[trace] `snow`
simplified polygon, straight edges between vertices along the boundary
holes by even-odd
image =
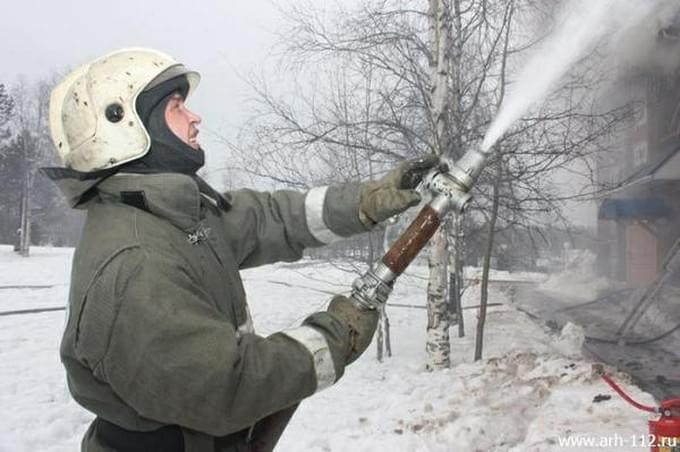
[[[474,309],[464,311],[467,337],[457,338],[457,327],[452,328],[452,369],[431,373],[425,371],[424,341],[427,318],[425,309],[388,307],[391,324],[393,356],[378,364],[373,347],[347,370],[344,378],[334,386],[303,402],[276,449],[282,451],[480,451],[640,451],[630,440],[647,432],[647,415],[629,407],[592,373],[592,363],[581,355],[582,327],[567,324],[560,335],[553,335],[508,303],[508,295],[497,285],[491,285],[489,302],[504,305],[489,308],[484,341],[484,360],[472,362],[476,316]],[[40,314],[0,316],[0,430],[0,451],[75,451],[92,416],[70,399],[58,355],[64,312],[48,312]],[[278,264],[242,272],[257,331],[264,335],[297,325],[309,313],[323,308],[333,293],[347,292],[355,275],[336,266],[307,260],[292,264]],[[23,260],[5,246],[0,247],[0,311],[65,305],[72,249],[33,249],[31,257]],[[400,278],[390,302],[412,305],[423,305],[426,269],[419,266]],[[618,436],[627,444],[608,447],[565,446],[560,444],[566,437],[600,440]],[[613,371],[613,375],[634,398],[645,404],[654,404],[652,397],[633,386],[627,376]],[[467,289],[463,305],[478,305],[479,285]],[[594,404],[594,396],[612,393],[612,399]],[[51,286],[44,288],[2,288],[16,285]]]
[[[567,324],[563,327],[559,336],[554,343],[554,348],[566,356],[576,358],[580,356],[583,345],[585,341],[585,332],[583,327],[568,321]]]

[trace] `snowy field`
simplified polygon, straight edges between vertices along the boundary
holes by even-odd
[[[472,363],[475,310],[465,310],[467,337],[453,339],[453,368],[442,372],[426,373],[424,348],[426,313],[424,309],[388,307],[391,322],[393,356],[378,364],[373,348],[350,368],[338,384],[303,402],[279,444],[279,451],[541,451],[643,451],[639,437],[647,432],[646,417],[613,394],[611,399],[594,404],[594,396],[613,393],[592,372],[592,362],[581,355],[578,328],[567,327],[560,337],[552,335],[509,304],[507,295],[492,287],[489,302],[504,304],[489,309],[485,339],[485,360]],[[93,417],[70,399],[57,352],[64,321],[64,311],[0,316],[0,452],[78,451],[80,438]],[[323,308],[333,292],[347,292],[354,275],[330,265],[305,261],[295,264],[269,266],[243,272],[257,331],[264,335],[299,324],[306,314]],[[72,250],[66,249],[33,248],[30,259],[19,258],[9,247],[0,246],[0,312],[65,305]],[[402,304],[423,305],[426,269],[418,268],[401,278],[390,301]],[[654,404],[652,397],[630,384],[625,374],[613,373],[631,395],[643,403]],[[464,305],[478,305],[478,285],[466,292]]]

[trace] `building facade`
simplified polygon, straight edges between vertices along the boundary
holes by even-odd
[[[658,69],[627,76],[623,83],[625,91],[635,105],[636,114],[628,120],[624,131],[620,136],[617,151],[598,162],[598,181],[611,188],[598,200],[598,265],[603,275],[623,282],[630,287],[639,287],[650,283],[655,279],[675,242],[680,238],[680,71]],[[676,44],[668,40],[677,40],[677,30],[668,29],[659,34],[659,45]]]

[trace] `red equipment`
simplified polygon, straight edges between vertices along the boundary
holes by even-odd
[[[674,398],[663,401],[659,407],[652,407],[640,404],[631,398],[609,377],[603,374],[601,378],[625,400],[632,405],[641,410],[661,415],[658,419],[648,421],[650,435],[648,443],[650,444],[651,452],[680,452],[680,398]]]

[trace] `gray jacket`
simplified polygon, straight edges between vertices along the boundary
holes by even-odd
[[[221,210],[199,192],[196,183],[188,176],[171,173],[146,175],[116,174],[88,191],[92,183],[57,174],[52,176],[73,204],[88,210],[83,234],[74,256],[68,320],[61,347],[61,357],[67,371],[70,391],[80,404],[102,418],[129,430],[148,431],[167,425],[180,425],[188,452],[241,450],[241,446],[220,446],[219,438],[247,429],[337,381],[343,373],[349,344],[347,327],[324,312],[313,314],[298,328],[264,337],[254,334],[239,269],[301,258],[303,250],[367,230],[358,218],[359,184],[315,188],[306,193],[279,191],[270,194],[244,190],[224,194],[230,207]],[[84,451],[102,451],[106,449],[86,434]]]

